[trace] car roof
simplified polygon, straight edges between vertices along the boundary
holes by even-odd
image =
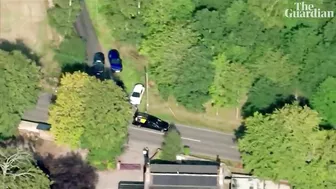
[[[108,54],[109,58],[112,59],[119,59],[120,55],[119,57],[119,52],[115,49],[111,49]]]
[[[143,87],[144,89],[144,85],[140,84],[136,84],[133,89],[133,92],[140,92]]]

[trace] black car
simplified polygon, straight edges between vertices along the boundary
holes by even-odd
[[[101,76],[104,71],[105,57],[103,53],[101,52],[97,52],[96,54],[95,52],[93,63],[93,69],[94,75],[99,76]]]
[[[136,112],[134,116],[133,122],[132,124],[140,127],[144,127],[153,129],[158,130],[162,132],[167,132],[170,126],[169,123],[149,114],[140,112]]]

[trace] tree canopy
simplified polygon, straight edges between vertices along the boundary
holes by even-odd
[[[318,88],[312,99],[312,106],[319,112],[326,122],[330,124],[336,128],[336,78],[334,77],[328,77]]]
[[[0,50],[0,94],[1,98],[0,109],[0,137],[8,137],[12,136],[16,132],[18,124],[22,116],[27,109],[32,107],[36,102],[38,97],[39,87],[39,69],[36,65],[36,63],[24,56],[21,52],[17,51],[7,52]]]
[[[162,145],[162,153],[160,157],[160,159],[171,161],[176,161],[176,155],[182,153],[182,140],[180,135],[178,131],[174,128],[172,128],[166,133],[164,137],[164,141]]]
[[[246,134],[239,141],[239,147],[246,170],[251,171],[256,175],[265,178],[277,180],[286,179],[294,186],[299,189],[312,188],[331,189],[332,183],[336,182],[334,175],[333,177],[336,154],[334,150],[334,145],[328,145],[334,143],[335,131],[329,132],[319,130],[319,126],[321,119],[316,111],[306,107],[301,107],[296,104],[290,105],[286,105],[282,108],[270,114],[263,115],[255,112],[254,116],[247,118],[245,122],[246,130]]]
[[[6,148],[0,147],[0,169],[2,174],[0,178],[0,185],[2,188],[15,189],[19,188],[22,189],[49,189],[51,184],[51,183],[47,175],[39,168],[38,168],[36,163],[33,157],[30,153],[19,148]]]
[[[297,8],[294,2],[288,0],[280,1],[260,0],[242,1],[189,0],[167,1],[159,0],[141,1],[140,6],[135,0],[128,3],[118,0],[114,0],[114,7],[105,0],[98,0],[100,9],[105,10],[104,15],[106,19],[116,21],[111,26],[112,34],[116,40],[137,45],[143,55],[147,56],[150,64],[149,69],[158,88],[163,98],[174,97],[180,104],[193,111],[204,111],[203,105],[210,101],[218,101],[218,86],[218,67],[210,63],[216,61],[218,55],[225,54],[226,60],[234,67],[242,67],[253,76],[250,82],[267,81],[262,84],[267,88],[274,87],[265,85],[270,83],[289,90],[280,91],[274,95],[286,97],[292,94],[297,94],[306,98],[311,98],[319,85],[329,76],[336,76],[335,51],[336,45],[335,18],[324,19],[288,18],[283,16],[285,9]],[[248,101],[256,107],[265,106],[259,103],[264,98],[273,100],[273,93],[268,91],[259,91],[259,84],[254,84],[244,90],[247,94],[260,93],[261,98],[249,98]],[[336,10],[336,5],[330,1],[319,1],[309,0],[304,3],[310,3],[322,10]],[[242,101],[245,95],[241,94],[236,101]],[[137,22],[136,26],[128,23]],[[275,102],[270,100],[268,106]],[[136,33],[136,38],[131,34]]]
[[[73,74],[65,74],[61,79],[60,87],[58,89],[56,103],[50,108],[50,117],[51,131],[55,136],[56,143],[67,144],[74,148],[77,147],[88,148],[90,151],[88,159],[91,163],[99,168],[106,168],[106,166],[113,166],[115,161],[115,157],[121,153],[123,145],[127,137],[127,128],[129,120],[131,116],[131,109],[126,93],[112,81],[101,81],[84,73],[76,72]]]

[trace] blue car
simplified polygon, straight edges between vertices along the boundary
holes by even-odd
[[[111,50],[110,50],[108,54],[108,58],[110,63],[111,70],[114,72],[121,72],[122,70],[122,60],[120,58],[119,52],[117,50],[113,49]]]

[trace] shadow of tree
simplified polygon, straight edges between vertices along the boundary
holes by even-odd
[[[0,39],[0,49],[9,52],[11,52],[16,50],[20,52],[28,58],[32,60],[39,66],[41,66],[40,59],[40,57],[33,52],[29,47],[25,45],[23,41],[19,39],[17,39],[15,43],[13,43],[9,41],[4,39]]]
[[[286,104],[290,104],[298,100],[296,100],[294,95],[290,95],[286,97],[282,96],[282,94],[277,94],[277,97],[275,101],[264,108],[258,108],[254,106],[253,105],[252,107],[250,102],[245,103],[242,109],[242,116],[245,118],[251,116],[256,112],[258,112],[264,114],[271,113],[275,110],[281,108]]]
[[[62,67],[62,73],[73,73],[77,71],[85,72],[86,73],[91,76],[93,76],[102,81],[105,80],[112,80],[120,87],[124,90],[125,90],[125,86],[123,82],[117,74],[112,73],[110,69],[104,68],[104,69],[103,73],[99,75],[95,74],[97,73],[94,66],[88,66],[87,64],[83,63],[74,63],[72,64],[67,64]]]
[[[77,153],[70,153],[59,157],[55,157],[49,154],[45,157],[39,156],[41,155],[36,155],[36,159],[38,160],[38,164],[44,172],[48,174],[50,178],[54,183],[52,184],[51,189],[94,189],[98,181],[98,176],[96,172],[96,169],[91,166],[82,160],[82,157]]]

